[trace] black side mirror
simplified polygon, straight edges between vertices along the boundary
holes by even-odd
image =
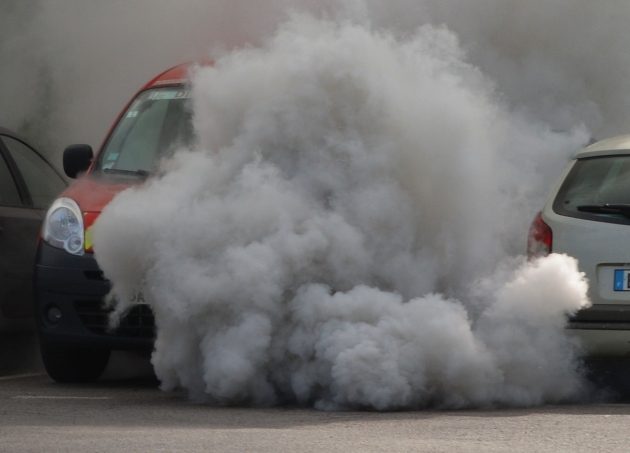
[[[89,167],[93,158],[93,151],[91,145],[81,144],[74,144],[76,145],[71,145],[66,148],[63,155],[63,167],[67,176],[71,178],[76,178],[79,173],[86,171]]]

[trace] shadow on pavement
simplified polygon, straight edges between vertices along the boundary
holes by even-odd
[[[589,380],[598,388],[602,390],[602,395],[603,399],[611,402],[630,402],[630,359],[624,358],[618,359],[593,359],[587,360],[585,364]]]
[[[23,374],[38,373],[45,374],[45,370],[41,359],[37,335],[28,322],[18,326],[14,322],[9,329],[0,329],[0,377]],[[144,380],[150,385],[157,385],[148,354],[137,354],[132,352],[114,351],[110,357],[110,361],[100,381],[111,383],[118,381],[123,382],[130,380]]]
[[[105,382],[109,385],[118,383],[123,386],[128,381],[142,382],[149,386],[157,386],[158,382],[156,378],[151,364],[149,355],[127,351],[113,351],[107,367],[99,382]]]
[[[25,332],[0,332],[0,376],[13,375],[17,374],[43,372],[43,367],[39,353],[39,348],[36,333],[27,331]]]

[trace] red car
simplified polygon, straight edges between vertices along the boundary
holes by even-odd
[[[64,171],[71,179],[82,175],[55,200],[46,214],[35,265],[35,286],[36,316],[43,361],[48,374],[55,380],[61,382],[83,382],[97,379],[106,367],[111,351],[133,349],[151,351],[154,339],[154,320],[150,308],[140,303],[130,311],[114,331],[108,328],[109,313],[102,301],[110,288],[91,251],[90,228],[102,210],[116,194],[132,185],[140,183],[154,170],[160,158],[166,156],[177,148],[189,144],[193,137],[187,80],[189,65],[180,65],[164,72],[145,85],[121,113],[105,140],[100,150],[95,154],[89,145],[72,145],[65,150],[63,158]]]

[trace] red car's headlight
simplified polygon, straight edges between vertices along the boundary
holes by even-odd
[[[53,246],[64,250],[75,255],[84,255],[84,232],[83,221],[80,209],[77,203],[73,200],[69,198],[58,198],[51,206],[48,211],[44,222],[42,236],[44,241]]]

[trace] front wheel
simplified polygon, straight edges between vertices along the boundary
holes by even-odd
[[[110,350],[104,349],[94,349],[82,347],[61,345],[48,343],[42,338],[40,348],[43,362],[48,375],[54,380],[60,383],[83,383],[95,381],[101,376],[106,367],[109,360]]]

